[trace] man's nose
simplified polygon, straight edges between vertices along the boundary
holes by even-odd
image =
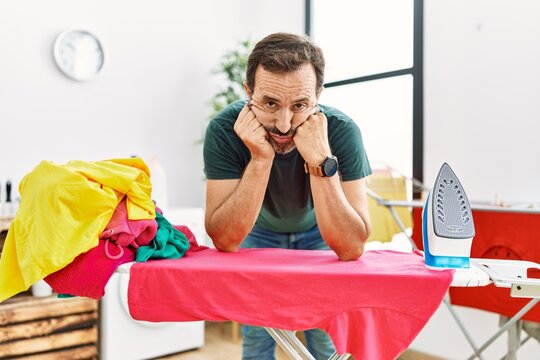
[[[282,111],[277,112],[276,115],[276,128],[283,134],[284,134],[288,133],[291,128],[292,124],[292,120],[294,115],[294,113],[287,108],[284,108],[280,110]]]

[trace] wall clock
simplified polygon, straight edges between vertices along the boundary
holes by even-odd
[[[57,37],[54,44],[54,58],[57,65],[62,72],[70,78],[79,81],[86,81],[94,77],[102,70],[104,63],[104,52],[101,43],[97,37],[88,31],[80,30],[70,30],[61,33]]]

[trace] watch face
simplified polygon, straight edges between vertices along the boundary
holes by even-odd
[[[322,165],[322,167],[324,175],[329,177],[335,175],[338,169],[338,162],[336,158],[334,157],[329,157],[327,158],[326,158]]]
[[[86,31],[75,30],[77,31],[69,31],[61,33],[57,38],[54,45],[54,57],[58,66],[63,73],[72,79],[82,81],[88,80],[95,76],[102,68],[104,63],[104,55],[102,46],[98,39],[92,34]]]

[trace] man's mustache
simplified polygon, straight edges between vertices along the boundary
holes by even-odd
[[[272,127],[270,128],[266,128],[266,130],[270,133],[276,134],[276,135],[284,137],[294,136],[296,129],[297,128],[291,128],[288,132],[284,133],[283,133],[278,129],[276,127]]]

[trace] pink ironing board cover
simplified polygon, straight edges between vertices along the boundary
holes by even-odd
[[[323,329],[329,334],[339,354],[350,353],[357,359],[394,359],[407,348],[439,306],[451,283],[453,270],[426,270],[422,256],[418,253],[405,253],[390,251],[368,251],[357,261],[341,262],[331,250],[312,250],[264,249],[242,249],[235,253],[226,253],[211,249],[189,252],[182,259],[150,261],[131,266],[128,290],[128,302],[131,315],[134,319],[158,322],[165,321],[194,321],[198,320],[219,321],[233,320],[240,323],[289,330]]]

